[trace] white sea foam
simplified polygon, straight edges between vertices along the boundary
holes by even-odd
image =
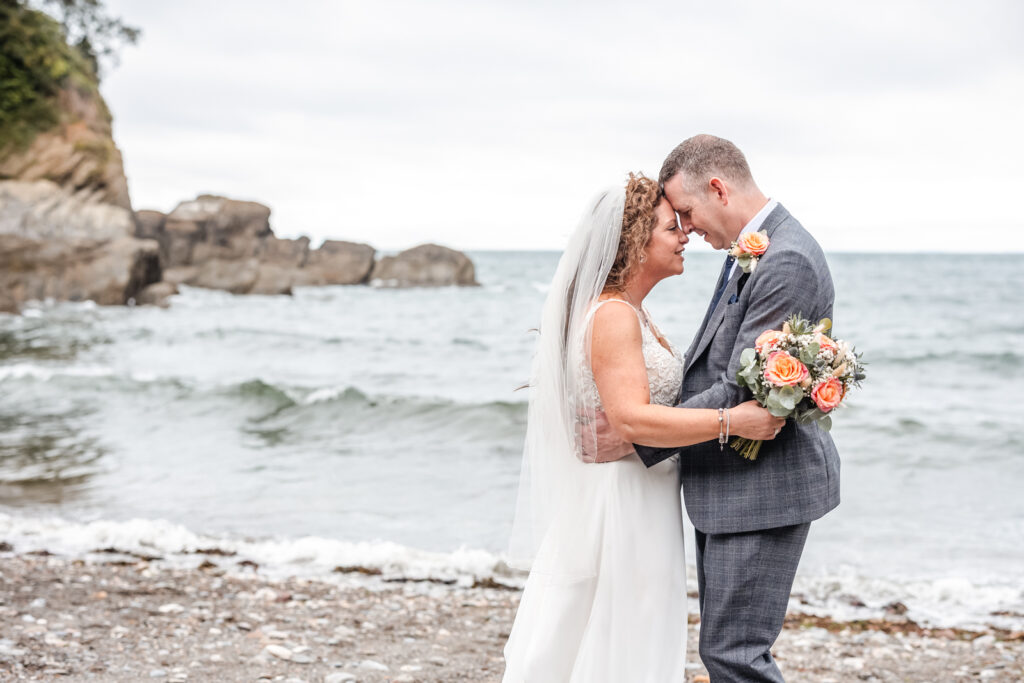
[[[0,514],[0,538],[12,544],[18,554],[44,549],[62,556],[79,557],[107,548],[161,558],[172,566],[197,566],[197,551],[216,549],[234,555],[222,564],[227,569],[246,559],[259,565],[259,572],[270,577],[301,576],[325,579],[336,575],[335,568],[359,568],[380,572],[384,580],[435,580],[466,587],[479,580],[492,579],[510,586],[522,586],[525,576],[508,568],[501,556],[484,550],[463,548],[449,553],[429,552],[386,541],[354,542],[317,537],[252,539],[195,533],[184,526],[161,520],[144,520],[73,522],[54,517],[42,518]],[[1024,609],[1024,591],[1016,585],[975,583],[965,578],[919,579],[896,580],[861,576],[852,567],[827,575],[798,575],[790,610],[845,620],[866,619],[884,615],[887,607],[899,602],[907,607],[906,617],[926,626],[945,627],[1022,629]],[[696,584],[694,567],[689,566],[690,584]]]
[[[386,541],[353,542],[315,537],[254,539],[198,534],[181,525],[161,520],[134,519],[123,521],[99,520],[82,523],[69,521],[54,517],[40,518],[0,514],[0,537],[12,544],[18,553],[45,550],[60,555],[79,557],[101,549],[114,548],[121,551],[159,557],[170,564],[195,564],[195,552],[203,550],[216,549],[233,554],[234,561],[248,560],[259,564],[261,571],[274,576],[327,576],[338,567],[359,567],[379,571],[386,577],[420,580],[432,579],[468,585],[476,579],[499,577],[504,583],[521,584],[521,578],[508,571],[498,556],[483,550],[461,549],[448,553],[422,551]]]
[[[1010,629],[1020,629],[1024,622],[1024,591],[1018,583],[981,583],[961,577],[895,579],[863,576],[850,566],[828,575],[798,575],[794,587],[795,598],[790,608],[812,614],[827,615],[839,620],[865,619],[876,617],[901,604],[906,608],[905,617],[921,624],[938,627],[982,628],[992,626]]]
[[[114,375],[114,371],[111,367],[93,365],[57,366],[48,366],[30,363],[18,363],[0,367],[0,382],[9,379],[22,379],[29,378],[47,382],[55,377],[105,377]]]

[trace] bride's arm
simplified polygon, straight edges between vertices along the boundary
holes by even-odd
[[[637,316],[629,307],[605,305],[595,313],[591,343],[591,365],[603,408],[609,422],[625,441],[659,447],[685,446],[719,438],[718,409],[685,409],[651,404],[648,378],[642,350],[642,334]],[[730,409],[731,434],[754,439],[770,439],[784,421],[774,417],[751,401]]]

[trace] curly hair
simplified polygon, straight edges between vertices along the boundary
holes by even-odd
[[[664,195],[658,183],[642,174],[630,173],[626,188],[621,234],[616,257],[605,283],[605,290],[622,291],[642,261],[643,252],[650,240],[656,221],[654,210]]]

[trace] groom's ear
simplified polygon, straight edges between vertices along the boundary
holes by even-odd
[[[709,185],[707,189],[708,193],[714,198],[716,198],[724,205],[728,205],[729,201],[729,191],[727,186],[723,180],[718,177],[713,177],[708,181]]]

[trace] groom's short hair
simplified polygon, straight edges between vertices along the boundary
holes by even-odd
[[[744,155],[731,141],[708,134],[700,134],[687,139],[678,145],[666,158],[659,174],[659,185],[664,189],[664,184],[678,173],[684,173],[684,184],[697,186],[690,190],[705,186],[712,176],[719,176],[741,187],[753,185],[753,178]]]

